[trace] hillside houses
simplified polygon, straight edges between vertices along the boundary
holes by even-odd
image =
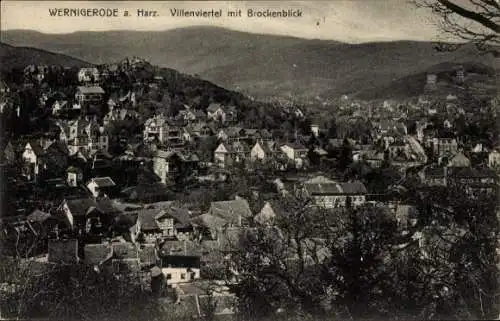
[[[299,143],[295,142],[296,143],[287,143],[281,146],[280,148],[283,152],[293,164],[298,167],[302,167],[306,158],[308,150],[305,146]]]
[[[60,127],[60,135],[59,139],[64,142],[67,143],[70,154],[74,154],[80,152],[87,154],[94,154],[99,151],[107,152],[109,147],[109,136],[104,126],[100,126],[95,120],[79,119],[66,121],[60,121],[56,124]]]
[[[319,176],[304,182],[301,191],[302,194],[312,198],[315,205],[326,208],[330,208],[352,206],[359,206],[365,203],[368,192],[364,184],[358,181],[348,182],[337,182],[321,176]]]
[[[232,123],[236,121],[238,116],[237,109],[233,106],[225,106],[215,103],[213,103],[208,106],[207,111],[207,120],[211,120],[225,124],[226,123]]]
[[[82,105],[87,104],[99,104],[103,102],[105,92],[104,91],[100,86],[79,86],[75,94],[75,101]]]
[[[500,152],[496,149],[495,149],[488,154],[488,167],[496,169],[500,168]]]
[[[224,201],[212,202],[207,214],[217,217],[223,220],[230,226],[241,226],[245,224],[253,215],[248,203],[245,199],[238,197],[234,200]]]
[[[184,141],[183,131],[180,126],[176,124],[171,120],[162,115],[156,115],[146,121],[144,125],[144,129],[143,133],[144,141],[148,142],[152,142],[154,141],[168,145],[176,146],[178,145],[182,145]]]
[[[158,150],[153,158],[153,167],[155,174],[159,176],[162,183],[166,183],[181,176],[184,177],[197,170],[200,161],[198,157],[195,153],[190,153],[175,151],[170,151]]]
[[[1,219],[0,224],[7,233],[0,235],[0,242],[21,243],[40,236],[40,246],[26,256],[43,264],[66,265],[71,269],[78,264],[94,271],[98,277],[111,272],[120,282],[127,277],[137,277],[143,293],[153,293],[161,301],[177,288],[189,289],[199,283],[229,281],[235,285],[242,278],[233,259],[253,260],[265,269],[267,262],[258,255],[251,257],[254,246],[279,246],[277,267],[302,263],[307,274],[332,253],[327,244],[334,245],[339,257],[353,243],[354,227],[359,239],[380,245],[370,232],[377,232],[389,245],[377,263],[392,259],[396,252],[389,249],[407,243],[413,248],[419,232],[429,225],[446,224],[460,216],[464,226],[487,230],[491,224],[476,221],[453,206],[467,204],[492,207],[498,193],[500,157],[493,116],[475,111],[453,87],[436,99],[433,89],[422,98],[362,100],[346,97],[333,98],[324,104],[321,97],[302,106],[297,103],[261,102],[163,68],[152,66],[144,60],[133,58],[114,64],[72,70],[72,81],[66,85],[49,85],[38,69],[28,68],[33,97],[23,97],[31,91],[22,86],[9,83],[0,98],[10,101],[2,115],[6,130],[0,145],[0,166],[5,182],[2,192],[2,213],[11,219]],[[189,299],[179,294],[175,300],[179,307]],[[150,279],[159,280],[165,291],[157,290]],[[328,238],[334,232],[341,236],[333,242]],[[300,257],[301,244],[307,253]],[[10,108],[19,105],[20,112]]]
[[[89,67],[85,68],[81,68],[78,72],[78,81],[81,83],[98,83],[100,80],[100,74],[99,70],[95,67]]]
[[[253,161],[257,161],[266,162],[271,160],[273,156],[274,153],[276,153],[276,147],[274,143],[273,142],[269,142],[257,141],[253,147],[251,148],[250,155],[250,159]]]
[[[232,143],[222,143],[215,149],[214,154],[214,162],[221,168],[225,168],[233,166],[239,164],[243,164],[248,159],[250,152],[248,145],[239,141],[236,141]]]

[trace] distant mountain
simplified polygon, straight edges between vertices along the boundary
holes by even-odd
[[[14,45],[31,46],[76,57],[94,63],[112,62],[120,60],[127,56],[138,56],[149,60],[152,64],[172,68],[188,74],[194,74],[225,87],[239,90],[259,98],[273,95],[311,98],[316,96],[327,97],[336,97],[343,94],[370,96],[391,95],[391,86],[396,85],[403,95],[405,86],[400,84],[414,75],[421,75],[434,66],[444,63],[452,64],[467,62],[491,65],[491,58],[479,55],[475,48],[467,46],[455,52],[437,52],[432,43],[408,41],[349,44],[332,41],[306,39],[280,36],[251,34],[214,27],[189,27],[159,32],[117,31],[99,32],[77,32],[69,34],[44,34],[31,31],[13,30],[1,32],[1,41]]]
[[[59,54],[39,49],[27,47],[19,47],[8,45],[4,43],[0,43],[0,71],[4,71],[13,68],[22,68],[28,65],[33,64],[60,65],[71,67],[89,65],[89,63],[79,59],[68,56],[63,54]]]

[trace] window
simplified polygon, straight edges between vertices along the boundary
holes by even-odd
[[[172,279],[172,276],[169,272],[166,276],[167,281],[168,280]]]
[[[186,274],[185,273],[181,273],[181,279],[184,280],[186,279]]]

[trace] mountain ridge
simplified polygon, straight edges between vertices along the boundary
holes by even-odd
[[[87,66],[92,64],[83,60],[66,55],[52,52],[47,50],[26,46],[14,46],[1,42],[0,43],[0,71],[6,71],[13,68],[23,68],[28,65],[34,64],[57,65],[72,67],[78,67]]]
[[[8,30],[2,32],[2,41],[15,45],[28,45],[74,57],[97,64],[118,61],[127,56],[138,56],[146,59],[155,65],[171,68],[184,73],[195,75],[226,88],[241,91],[257,98],[277,96],[309,99],[317,96],[326,97],[336,97],[343,94],[355,95],[368,91],[376,91],[378,87],[390,87],[392,82],[426,71],[434,66],[445,62],[455,64],[474,62],[491,65],[491,59],[479,55],[473,46],[466,46],[454,52],[436,52],[434,43],[418,41],[399,41],[353,44],[329,40],[307,39],[288,36],[265,35],[242,32],[219,27],[192,26],[162,31],[132,31],[78,32],[67,34],[47,34]]]

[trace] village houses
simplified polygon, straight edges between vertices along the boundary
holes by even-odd
[[[94,67],[88,67],[86,68],[81,68],[78,72],[78,81],[81,83],[95,83],[99,82],[100,78],[100,74],[98,69]]]
[[[214,162],[221,168],[227,168],[237,164],[241,164],[245,162],[249,157],[250,151],[248,147],[245,143],[239,141],[235,141],[231,143],[220,143],[214,152]]]
[[[326,208],[330,208],[351,206],[355,207],[364,204],[366,201],[367,190],[363,183],[359,181],[347,182],[337,182],[322,176],[318,176],[304,182],[301,192],[308,197],[312,198],[315,205]]]
[[[160,143],[164,143],[168,145],[179,145],[183,144],[184,140],[183,130],[177,125],[163,115],[157,115],[145,121],[143,135],[145,142],[151,142],[155,141]]]
[[[308,149],[303,145],[299,143],[286,143],[280,147],[281,150],[296,167],[299,168],[303,166],[307,155]]]
[[[80,151],[86,154],[95,153],[98,151],[108,151],[109,145],[109,136],[105,128],[93,120],[81,119],[75,119],[77,120],[64,121],[60,121],[57,123],[60,129],[60,140],[67,143],[70,154],[74,154]]]
[[[105,92],[104,91],[100,86],[79,86],[75,94],[75,99],[80,105],[89,104],[99,104],[103,101]]]
[[[207,119],[210,120],[223,123],[231,123],[237,120],[237,112],[235,107],[233,106],[227,106],[227,107],[217,103],[213,103],[208,106],[207,111]]]

